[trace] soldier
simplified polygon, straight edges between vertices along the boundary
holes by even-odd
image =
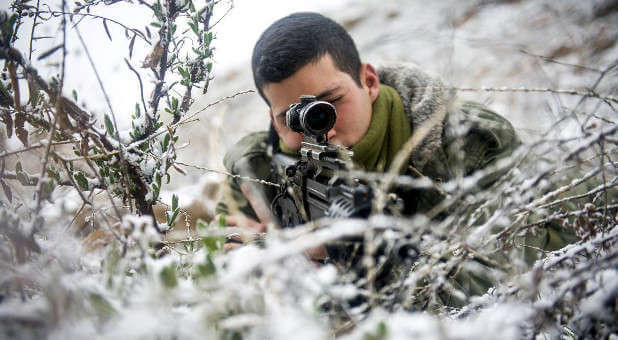
[[[403,144],[415,133],[424,134],[422,140],[410,155],[408,168],[403,171],[414,176],[425,176],[437,181],[446,181],[458,175],[468,175],[511,153],[519,143],[510,122],[478,103],[457,101],[438,79],[432,78],[413,64],[392,65],[377,69],[369,63],[362,63],[352,38],[339,24],[319,14],[313,13],[295,13],[277,21],[264,31],[253,49],[252,68],[256,88],[269,107],[272,131],[253,133],[240,140],[225,156],[224,165],[232,173],[273,182],[270,159],[272,152],[297,153],[303,136],[291,130],[285,125],[285,113],[290,104],[297,102],[300,95],[315,95],[317,99],[332,103],[337,110],[337,121],[328,135],[329,142],[348,148],[353,151],[353,162],[365,171],[386,172]],[[276,193],[275,188],[236,179],[227,179],[232,190],[231,201],[219,203],[217,213],[227,213],[226,223],[230,225],[247,227],[261,232],[272,219],[268,206]],[[427,211],[441,199],[434,191],[414,197],[414,202],[408,202],[408,213]],[[465,136],[455,136],[450,125],[455,121],[468,127]],[[489,176],[484,183],[489,183],[494,179]]]

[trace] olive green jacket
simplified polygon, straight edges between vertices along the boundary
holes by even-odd
[[[425,136],[411,154],[409,161],[409,173],[414,176],[426,176],[436,181],[447,181],[459,175],[466,176],[503,157],[509,156],[519,143],[513,128],[507,120],[480,104],[455,100],[453,94],[443,86],[440,80],[430,77],[413,64],[401,64],[393,66],[382,67],[378,71],[381,82],[394,88],[401,97],[407,117],[410,123],[412,134],[422,129]],[[271,157],[268,152],[268,132],[253,133],[243,138],[228,151],[224,159],[224,165],[230,173],[246,177],[256,178],[270,182],[274,180],[271,170]],[[258,218],[240,189],[240,183],[244,180],[237,178],[227,178],[230,189],[226,198],[217,205],[217,213],[232,213],[236,210],[252,218]],[[412,212],[425,212],[442,199],[434,192],[429,191],[416,197]],[[267,201],[271,201],[276,193],[276,187],[260,184]],[[489,174],[481,182],[482,186],[491,184],[500,174]]]

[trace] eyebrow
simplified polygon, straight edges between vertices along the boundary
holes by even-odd
[[[315,96],[317,100],[322,100],[330,96],[337,91],[341,89],[341,87],[340,86],[336,86],[336,87],[326,90]],[[276,115],[275,116],[275,117],[279,117],[283,115],[287,112],[288,109],[284,109]]]

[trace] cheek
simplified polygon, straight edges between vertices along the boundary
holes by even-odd
[[[347,104],[342,104],[337,106],[336,105],[337,113],[337,119],[335,124],[335,128],[338,133],[344,133],[348,131],[353,130],[355,125],[354,118],[353,110],[354,108]]]
[[[279,134],[280,138],[284,141],[283,142],[288,148],[296,150],[300,148],[300,146],[302,139],[302,135],[291,130],[286,128],[286,130]]]

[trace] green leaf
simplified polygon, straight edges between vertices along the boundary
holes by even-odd
[[[182,67],[180,66],[177,68],[179,72],[183,78],[188,78],[189,76],[188,72]]]
[[[9,186],[2,180],[0,180],[0,184],[2,187],[6,197],[10,203],[11,201],[12,203],[12,192]]]
[[[212,31],[204,34],[204,46],[208,47],[212,41],[213,35]]]
[[[78,100],[78,95],[77,91],[73,89],[72,91],[72,95],[75,102],[79,101]]]
[[[28,176],[24,171],[16,173],[17,180],[23,185],[25,186],[29,186],[30,184],[30,180]]]
[[[369,332],[365,333],[363,339],[366,340],[383,340],[387,339],[387,327],[386,325],[382,320],[378,325],[377,329],[375,333],[371,333]]]
[[[23,185],[26,186],[32,185],[30,179],[28,175],[23,169],[21,162],[17,161],[15,168],[17,180]]]
[[[161,142],[162,150],[164,153],[167,152],[169,145],[170,141],[170,137],[171,138],[169,134],[167,134],[164,136],[164,140]]]
[[[97,314],[101,316],[106,319],[110,318],[117,313],[111,304],[101,295],[93,292],[90,296],[90,300],[91,304],[97,312]]]
[[[51,181],[44,181],[41,186],[41,199],[45,199],[50,201],[51,203],[51,195],[54,189],[55,189],[55,185],[53,181],[49,180]]]
[[[199,31],[196,23],[194,22],[189,22],[188,24],[194,33],[199,36]]]
[[[226,220],[226,214],[223,213],[219,215],[219,218],[218,223],[220,227],[225,227],[227,225]]]
[[[223,247],[224,239],[223,237],[215,236],[208,236],[203,238],[202,237],[202,242],[204,246],[205,246],[209,253],[211,253],[215,252],[219,250]]]
[[[49,168],[46,170],[49,177],[52,178],[57,181],[60,181],[60,175],[58,171],[52,168]]]
[[[169,211],[166,211],[166,219],[167,225],[171,227],[174,225],[179,214],[179,209],[175,209],[171,215]]]
[[[159,188],[161,187],[161,183],[162,177],[160,173],[158,171],[155,176],[156,183]]]
[[[204,264],[199,264],[197,267],[198,271],[197,276],[202,277],[207,277],[212,275],[216,273],[216,267],[214,264],[210,255],[207,255],[206,260]]]
[[[208,226],[208,224],[202,220],[200,219],[198,219],[197,222],[197,228],[201,230],[206,230],[206,229]]]
[[[177,286],[178,282],[176,275],[176,271],[175,266],[174,264],[168,266],[163,268],[163,269],[160,273],[160,277],[165,287],[169,288],[173,288]]]
[[[178,208],[178,196],[175,194],[173,194],[172,199],[172,210],[177,210]]]
[[[137,34],[134,34],[130,42],[129,47],[129,59],[132,58],[133,51],[134,45],[136,38]]]
[[[105,126],[107,131],[110,136],[114,136],[114,126],[109,116],[110,115],[105,114],[104,118]]]
[[[48,57],[63,47],[63,44],[60,44],[48,50],[41,54],[38,58],[38,60],[42,60]]]
[[[89,190],[88,186],[88,182],[86,178],[82,172],[80,171],[79,171],[75,173],[74,174],[73,176],[77,183],[80,188],[81,189],[85,191]]]

